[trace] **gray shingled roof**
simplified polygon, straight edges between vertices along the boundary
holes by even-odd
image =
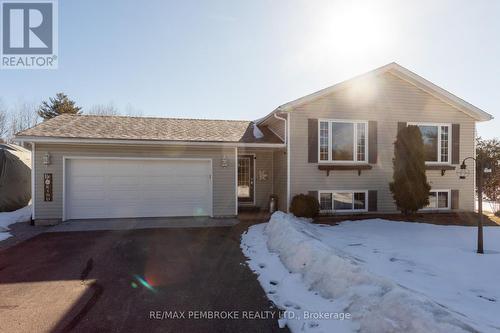
[[[30,137],[100,139],[144,140],[165,141],[221,142],[256,143],[281,143],[283,142],[265,126],[258,126],[262,135],[254,136],[254,123],[250,121],[218,120],[163,118],[113,116],[76,115],[62,115],[41,123],[29,129],[17,133],[17,138]]]

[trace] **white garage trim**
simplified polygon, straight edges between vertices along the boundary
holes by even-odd
[[[209,181],[210,190],[209,188],[210,193],[209,204],[210,212],[209,216],[213,218],[213,160],[210,158],[159,158],[137,157],[119,157],[89,156],[63,156],[63,166],[62,189],[62,193],[63,197],[62,202],[62,221],[67,221],[67,213],[66,209],[67,205],[66,200],[67,200],[66,195],[66,160],[140,160],[149,161],[147,160],[168,161],[170,160],[175,161],[200,161],[209,162],[209,171],[210,183]]]
[[[36,157],[35,154],[35,143],[31,141],[31,208],[32,214],[31,219],[35,221],[35,194],[36,196],[35,187],[36,174],[35,167],[36,163],[35,162]]]

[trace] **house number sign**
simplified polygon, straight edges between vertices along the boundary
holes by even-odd
[[[52,174],[53,173],[45,173],[44,176],[44,201],[52,201],[53,197],[52,175]]]

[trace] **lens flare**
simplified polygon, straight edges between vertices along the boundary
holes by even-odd
[[[206,215],[206,213],[204,209],[199,207],[198,207],[196,208],[195,208],[194,212],[194,216],[202,216]]]
[[[156,289],[152,286],[144,279],[138,275],[134,275],[134,278],[143,286],[151,291],[156,292]]]

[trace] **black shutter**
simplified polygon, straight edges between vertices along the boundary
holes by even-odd
[[[451,190],[451,209],[458,209],[459,207],[459,190]]]
[[[460,125],[458,124],[452,124],[452,132],[451,130],[452,142],[451,163],[454,164],[460,164]]]
[[[311,163],[318,163],[318,119],[308,119],[308,162]]]
[[[377,191],[375,190],[369,190],[368,193],[368,211],[376,211],[378,210],[377,205]]]
[[[314,196],[312,197],[318,198],[318,191],[308,191],[308,195],[310,196]]]
[[[373,164],[377,164],[378,148],[378,142],[377,125],[377,121],[369,121],[368,126],[368,145],[369,155],[368,159],[369,163]]]
[[[407,123],[405,122],[398,122],[398,134],[405,126],[406,128]]]

